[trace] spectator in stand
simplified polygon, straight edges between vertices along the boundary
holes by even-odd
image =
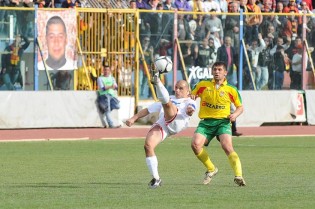
[[[211,67],[208,65],[210,64],[209,62],[211,58],[211,54],[214,52],[212,48],[210,48],[208,42],[208,38],[204,38],[202,42],[203,43],[199,45],[197,55],[198,53],[198,56],[196,60],[196,66],[199,66],[201,68],[207,68]]]
[[[299,10],[297,5],[295,1],[296,0],[290,0],[288,5],[283,9],[283,13],[292,13],[299,14]],[[304,17],[300,16],[296,16],[292,15],[291,19],[293,19],[293,16],[297,21],[297,27],[298,25],[297,29],[297,31],[298,29],[297,34],[299,34],[299,37],[302,33],[302,24],[303,20],[301,19]]]
[[[201,42],[205,36],[204,18],[205,16],[202,14],[197,14],[195,19],[190,20],[189,23],[190,27],[193,27],[190,25],[194,24],[195,26],[195,28],[191,30],[191,35],[193,36],[193,40],[199,42]]]
[[[272,56],[271,58],[270,52],[272,45],[269,38],[264,38],[264,40],[266,47],[259,53],[257,69],[258,69],[259,74],[257,74],[256,81],[256,88],[257,90],[261,90],[262,88],[268,84],[269,76],[269,68],[271,65],[273,61]]]
[[[252,13],[256,13],[252,15],[248,15],[248,16],[245,20],[246,24],[245,35],[245,42],[251,44],[252,41],[254,40],[258,40],[258,35],[259,31],[258,30],[259,26],[262,22],[263,18],[261,14],[260,15],[261,11],[260,8],[255,4],[255,0],[248,0],[248,2],[246,5],[246,12]]]
[[[240,28],[239,23],[239,16],[235,15],[228,15],[226,19],[225,26],[225,35],[231,37],[231,44],[235,49],[239,49],[240,43],[239,32]],[[233,1],[229,3],[229,13],[238,13],[239,11],[239,5],[237,2]]]
[[[261,8],[261,12],[275,12],[276,10],[276,2],[278,1],[274,0],[263,0],[262,3],[261,7],[259,8]]]
[[[20,84],[20,87],[23,87],[22,75],[21,72],[20,65],[24,51],[27,49],[30,44],[30,42],[27,37],[19,35],[18,34],[13,42],[13,43],[4,48],[4,52],[1,57],[2,69],[1,73],[3,74],[2,76],[3,82],[6,86],[6,90],[16,90],[16,88],[15,84],[18,83]]]
[[[298,30],[299,24],[296,16],[295,15],[294,11],[290,11],[291,15],[288,15],[285,20],[285,24],[283,26],[282,36],[284,36],[292,38],[293,40],[298,36],[302,36],[300,35]]]
[[[193,9],[190,11],[197,12],[204,12],[204,2],[201,0],[188,0],[189,7]],[[196,17],[194,14],[193,19],[197,18]]]
[[[66,0],[54,0],[54,7],[57,8],[62,8],[62,3]]]
[[[66,0],[63,2],[62,3],[61,7],[64,8],[74,8],[75,6],[74,2],[71,1],[73,0]]]
[[[150,10],[150,8],[145,0],[136,0],[136,7],[139,9],[145,9]]]
[[[285,7],[290,4],[289,3],[290,0],[277,0],[278,4],[279,2],[283,4],[284,8]]]
[[[137,5],[136,0],[131,0],[129,3],[130,10],[131,9],[137,9]]]
[[[210,57],[209,64],[211,68],[212,66],[215,62],[217,58],[217,49],[219,49],[215,47],[214,40],[213,38],[209,38],[208,44],[212,52],[213,51],[212,55],[211,53],[211,59]]]
[[[204,12],[221,12],[221,10],[220,6],[216,0],[205,0],[203,4],[204,6]]]
[[[221,47],[221,42],[222,44],[219,33],[220,31],[220,29],[214,26],[210,28],[210,34],[208,39],[210,39],[208,40],[212,39],[214,43],[215,50],[216,52],[218,48]]]
[[[163,10],[175,10],[176,8],[175,3],[174,5],[173,0],[165,0],[165,2],[163,2]]]
[[[291,43],[291,38],[289,37],[286,38],[288,42],[284,43],[284,40],[282,36],[279,36],[276,41],[276,43],[270,51],[270,54],[272,58],[273,62],[273,66],[269,68],[269,75],[268,88],[271,89],[275,89],[275,76],[277,69],[275,68],[278,68],[277,63],[278,62],[280,67],[280,71],[284,70],[286,69],[281,69],[283,64],[284,66],[285,64],[281,62],[283,61],[284,63],[284,57],[280,57],[282,58],[279,60],[275,60],[275,54],[277,51],[277,47],[279,52],[280,50],[281,49],[286,50],[290,47]],[[279,53],[277,58],[279,58],[281,54],[280,55]],[[281,85],[282,87],[282,84]]]
[[[259,32],[258,37],[258,42],[257,40],[253,40],[251,45],[249,49],[249,50],[251,54],[252,59],[251,63],[251,67],[253,75],[253,77],[255,84],[257,90],[257,85],[260,80],[261,74],[260,68],[257,68],[258,63],[259,55],[265,48],[266,46],[261,34]]]
[[[148,3],[149,10],[157,10],[157,7],[159,3],[159,0],[149,0]]]
[[[312,0],[303,0],[301,4],[302,10],[303,8],[303,3],[305,3],[308,9],[311,11],[313,10]],[[314,4],[315,4],[314,0],[313,3]]]
[[[275,27],[277,34],[282,34],[283,29],[285,24],[287,20],[286,16],[282,15],[277,15],[275,16],[275,20],[276,24]],[[278,2],[276,6],[276,13],[283,13],[284,6],[282,2]],[[274,39],[274,44],[276,41],[276,39]]]
[[[82,66],[78,69],[78,85],[77,89],[80,90],[93,90],[93,81],[94,83],[97,79],[96,69],[93,67],[91,58],[89,56],[86,60],[85,66],[86,67]]]
[[[285,52],[290,60],[292,60],[292,64],[290,70],[290,77],[291,81],[290,88],[292,89],[296,89],[296,81],[297,79],[295,78],[297,73],[293,72],[293,59],[294,55],[298,52],[298,48],[303,45],[303,42],[301,37],[297,37],[294,41],[292,41],[289,48],[285,50]],[[295,66],[295,72],[296,70],[297,66],[296,68]]]
[[[193,8],[191,8],[187,0],[175,0],[174,5],[175,3],[176,8],[180,11],[192,11]]]
[[[271,88],[277,90],[281,90],[283,85],[284,77],[284,72],[286,71],[285,60],[285,54],[284,49],[281,45],[277,45],[276,51],[274,55],[274,61],[275,65],[274,74],[274,88]]]
[[[159,43],[160,43],[160,45],[156,51],[156,54],[160,55],[159,56],[159,57],[162,56],[168,56],[168,50],[172,48],[173,44],[172,42],[166,39],[161,39]]]
[[[176,37],[180,40],[187,40],[191,39],[190,27],[188,22],[184,15],[179,13],[178,16],[177,29],[178,27],[178,37]]]
[[[250,67],[249,65],[252,61],[251,52],[250,54],[249,47],[250,47],[247,43],[244,48],[244,50],[246,50],[248,57],[248,62],[246,56],[243,56],[243,75],[242,73],[243,81],[243,88],[244,90],[248,90],[252,89],[252,80],[251,76]]]
[[[276,43],[278,37],[278,33],[276,31],[274,26],[273,25],[269,25],[267,30],[267,34],[264,36],[267,37],[269,39],[270,43],[271,46],[273,47]]]
[[[263,15],[263,20],[259,27],[259,30],[265,38],[266,34],[267,35],[268,28],[270,25],[277,26],[277,16],[273,15]],[[270,0],[265,0],[262,8],[264,8],[261,10],[262,14],[265,13],[273,13],[272,6],[272,4]]]
[[[38,7],[41,8],[45,8],[46,6],[45,7],[46,3],[45,0],[39,0],[37,3]]]
[[[287,39],[286,43],[284,43],[284,38],[281,36],[280,35],[277,39],[276,45],[270,50],[270,54],[273,56],[277,50],[278,45],[279,46],[282,46],[284,50],[286,50],[290,47],[291,43],[291,38],[289,37],[285,38]]]
[[[313,15],[313,13],[308,6],[306,2],[302,2],[301,5],[301,7],[299,11],[300,11],[300,13],[310,14]],[[309,18],[314,18],[312,17],[306,17]],[[306,31],[309,32],[311,31]]]
[[[219,38],[222,45],[223,41],[223,35],[224,37],[223,31],[222,22],[220,18],[218,18],[216,14],[213,13],[209,15],[211,16],[205,19],[205,28],[206,36],[208,39],[210,38],[211,30],[212,27],[215,27],[219,29]],[[213,12],[215,12],[215,10],[210,11]]]
[[[227,13],[228,11],[228,4],[227,0],[217,0],[218,3],[220,7],[221,12],[223,13]],[[220,18],[222,22],[223,29],[225,29],[225,23],[227,15],[223,14],[220,16]]]
[[[291,80],[290,89],[294,89],[301,90],[302,88],[302,71],[303,55],[302,57],[303,51],[303,45],[301,44],[296,45],[297,53],[294,54],[292,60],[292,69],[290,73],[291,74]],[[307,55],[306,58],[307,60]]]
[[[306,13],[306,14],[310,14],[313,16],[306,16],[306,22],[305,26],[306,32],[306,41],[312,46],[314,46],[315,41],[313,41],[314,39],[312,38],[312,34],[315,30],[315,17],[313,12],[311,11],[307,12]],[[302,12],[304,11],[302,10],[301,10]]]
[[[148,24],[150,29],[151,39],[151,43],[154,44],[154,49],[156,50],[162,37],[169,38],[167,39],[171,40],[171,37],[172,31],[171,31],[173,23],[171,20],[169,15],[165,13],[161,13],[155,12],[154,13],[150,13],[146,16],[147,20],[146,24]],[[163,10],[163,5],[159,3],[156,8],[158,10],[156,11]]]
[[[299,10],[301,10],[301,6],[302,0],[295,0],[296,5]]]
[[[226,78],[229,84],[230,83],[232,85],[237,86],[237,73],[235,67],[235,66],[239,65],[237,63],[238,56],[237,58],[237,53],[234,48],[234,47],[231,46],[231,37],[227,36],[226,35],[224,39],[224,43],[217,51],[217,57],[216,61],[218,62],[219,61],[225,63],[225,64],[227,68],[227,73]]]
[[[1,11],[0,9],[0,20],[6,20],[6,19],[8,15],[8,11],[2,9]],[[0,7],[9,7],[11,4],[10,0],[0,0]],[[5,25],[6,24],[1,23],[0,26],[0,34],[2,31],[3,33],[6,27],[5,26]]]
[[[14,12],[16,13],[17,26],[19,29],[19,33],[23,34],[28,37],[33,37],[34,35],[34,12],[32,11],[26,10],[20,11],[22,10]],[[33,0],[21,0],[17,6],[27,8],[33,8],[34,6]]]
[[[198,81],[198,77],[197,79],[196,74],[193,68],[191,68],[195,66],[196,60],[198,56],[198,45],[191,40],[190,40],[183,44],[182,46],[182,50],[184,62],[186,68],[186,72],[188,72],[188,82],[189,82],[191,87],[193,87]],[[180,67],[182,67],[181,65]]]

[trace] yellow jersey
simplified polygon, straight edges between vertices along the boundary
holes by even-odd
[[[202,119],[212,118],[217,119],[227,118],[230,114],[230,106],[232,102],[236,107],[242,106],[242,99],[236,87],[228,84],[226,80],[219,86],[216,85],[214,79],[210,80],[204,80],[197,83],[193,89],[191,94],[200,97],[200,103],[199,118]]]
[[[86,66],[87,74],[84,67],[83,66],[78,69],[78,90],[94,90],[93,86],[93,81],[97,79],[96,69],[91,66]],[[91,84],[91,88],[90,89],[89,83]],[[93,77],[94,79],[91,78]]]

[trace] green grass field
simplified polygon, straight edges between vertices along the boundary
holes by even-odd
[[[240,157],[247,186],[243,187],[236,186],[233,181],[234,176],[227,159],[218,142],[214,140],[207,149],[219,171],[211,183],[206,186],[201,184],[205,170],[202,165],[193,154],[190,147],[190,138],[171,138],[162,143],[156,150],[159,161],[159,169],[160,175],[164,182],[163,186],[155,190],[147,189],[147,183],[152,179],[146,166],[143,145],[143,139],[117,140],[21,142],[0,143],[0,209],[30,208],[29,209],[41,208],[45,209],[54,208],[68,209],[95,208],[121,208],[150,209],[159,208],[163,209],[184,208],[194,209],[203,208],[277,208],[281,209],[292,208],[314,208],[315,204],[315,137],[240,138],[234,139],[234,146]]]

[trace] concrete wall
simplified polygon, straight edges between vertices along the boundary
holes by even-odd
[[[0,94],[0,129],[39,128],[54,128],[59,127],[63,128],[98,127],[104,127],[101,118],[102,116],[98,111],[96,103],[97,94],[93,91],[41,91],[37,92],[31,91],[2,91]],[[302,94],[297,91],[242,91],[241,93],[245,110],[243,114],[238,118],[237,123],[239,127],[256,127],[265,123],[294,122],[305,122],[307,118],[309,124],[315,125],[315,90]],[[120,97],[121,105],[121,110],[112,112],[116,124],[121,124],[127,119],[133,115],[134,105],[134,97]],[[141,120],[142,123],[149,124],[154,122],[157,116],[151,115]],[[192,118],[190,126],[195,127],[199,121],[197,112]],[[142,101],[138,104],[140,109],[148,106],[153,101]],[[305,106],[304,99],[307,102]]]

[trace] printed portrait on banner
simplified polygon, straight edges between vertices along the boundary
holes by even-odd
[[[38,58],[38,70],[72,70],[77,69],[77,47],[76,43],[77,33],[77,28],[76,17],[76,13],[74,9],[68,9],[70,10],[56,11],[38,11],[38,22],[37,26],[39,47]]]

